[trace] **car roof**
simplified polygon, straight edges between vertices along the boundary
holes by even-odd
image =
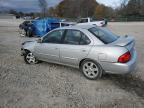
[[[60,29],[87,29],[87,30],[93,27],[97,27],[93,25],[75,25],[73,26],[67,26],[59,28]]]

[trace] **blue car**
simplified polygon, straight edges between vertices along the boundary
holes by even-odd
[[[33,25],[32,29],[33,27],[33,35],[40,37],[41,37],[50,31],[61,26],[59,24],[60,22],[60,20],[55,18],[44,18],[46,19],[42,19],[34,20],[32,21]]]

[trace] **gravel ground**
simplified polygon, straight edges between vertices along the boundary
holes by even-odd
[[[132,75],[127,76],[115,75],[105,75],[102,79],[95,81],[88,80],[80,73],[78,69],[74,69],[72,68],[59,65],[51,64],[43,62],[39,64],[33,65],[28,65],[24,63],[23,57],[20,56],[20,43],[28,38],[23,38],[19,36],[18,31],[18,24],[22,21],[8,20],[0,20],[0,108],[144,108],[144,63],[144,52],[143,48],[144,44],[144,22],[138,23],[137,22],[131,23],[109,23],[108,28],[119,35],[123,35],[127,34],[135,36],[136,42],[136,47],[139,55],[138,66],[139,67],[138,72]]]

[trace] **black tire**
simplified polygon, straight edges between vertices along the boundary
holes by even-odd
[[[35,64],[39,63],[39,62],[30,51],[26,51],[26,53],[24,55],[24,60],[26,64]],[[27,57],[32,57],[28,59],[32,59],[32,61],[27,59],[29,58]],[[30,61],[31,61],[31,62],[30,63]]]
[[[96,80],[102,77],[103,71],[103,70],[99,64],[95,61],[91,60],[85,60],[81,63],[80,68],[80,69],[83,74],[87,79],[92,80]],[[88,66],[89,64],[93,66]],[[93,64],[90,64],[91,63]]]
[[[27,30],[29,31],[27,31],[27,36],[30,37],[34,36],[32,35],[32,31]]]

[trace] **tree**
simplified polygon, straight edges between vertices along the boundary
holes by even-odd
[[[138,16],[139,14],[140,5],[138,0],[131,0],[128,2],[127,9],[127,15],[132,16]]]
[[[39,5],[41,9],[43,16],[44,18],[46,16],[47,6],[48,6],[46,0],[39,0]]]
[[[56,13],[56,9],[54,7],[50,7],[48,10],[48,15],[52,17],[57,17]]]
[[[95,9],[98,4],[96,1],[97,0],[82,0],[80,4],[80,7],[82,12],[81,13],[82,17],[92,17],[94,15]]]
[[[119,16],[129,17],[144,16],[144,0],[123,0],[121,3],[121,5],[119,9],[117,9],[117,14],[121,15]]]
[[[56,12],[58,16],[63,17],[73,17],[71,18],[80,17],[92,17],[94,13],[95,7],[99,4],[94,0],[64,0],[60,2],[56,8]]]
[[[140,3],[140,12],[141,16],[143,16],[144,18],[144,0],[141,0]]]
[[[99,18],[103,18],[107,17],[105,18],[111,17],[115,15],[114,13],[115,13],[113,9],[104,5],[100,5],[95,1],[97,0],[65,0],[61,1],[55,8],[49,8],[48,12],[50,16],[64,17],[69,18],[73,18],[88,17],[94,17],[94,16]]]
[[[97,19],[101,19],[106,17],[106,9],[104,5],[98,5],[95,10],[95,14],[94,15]]]

